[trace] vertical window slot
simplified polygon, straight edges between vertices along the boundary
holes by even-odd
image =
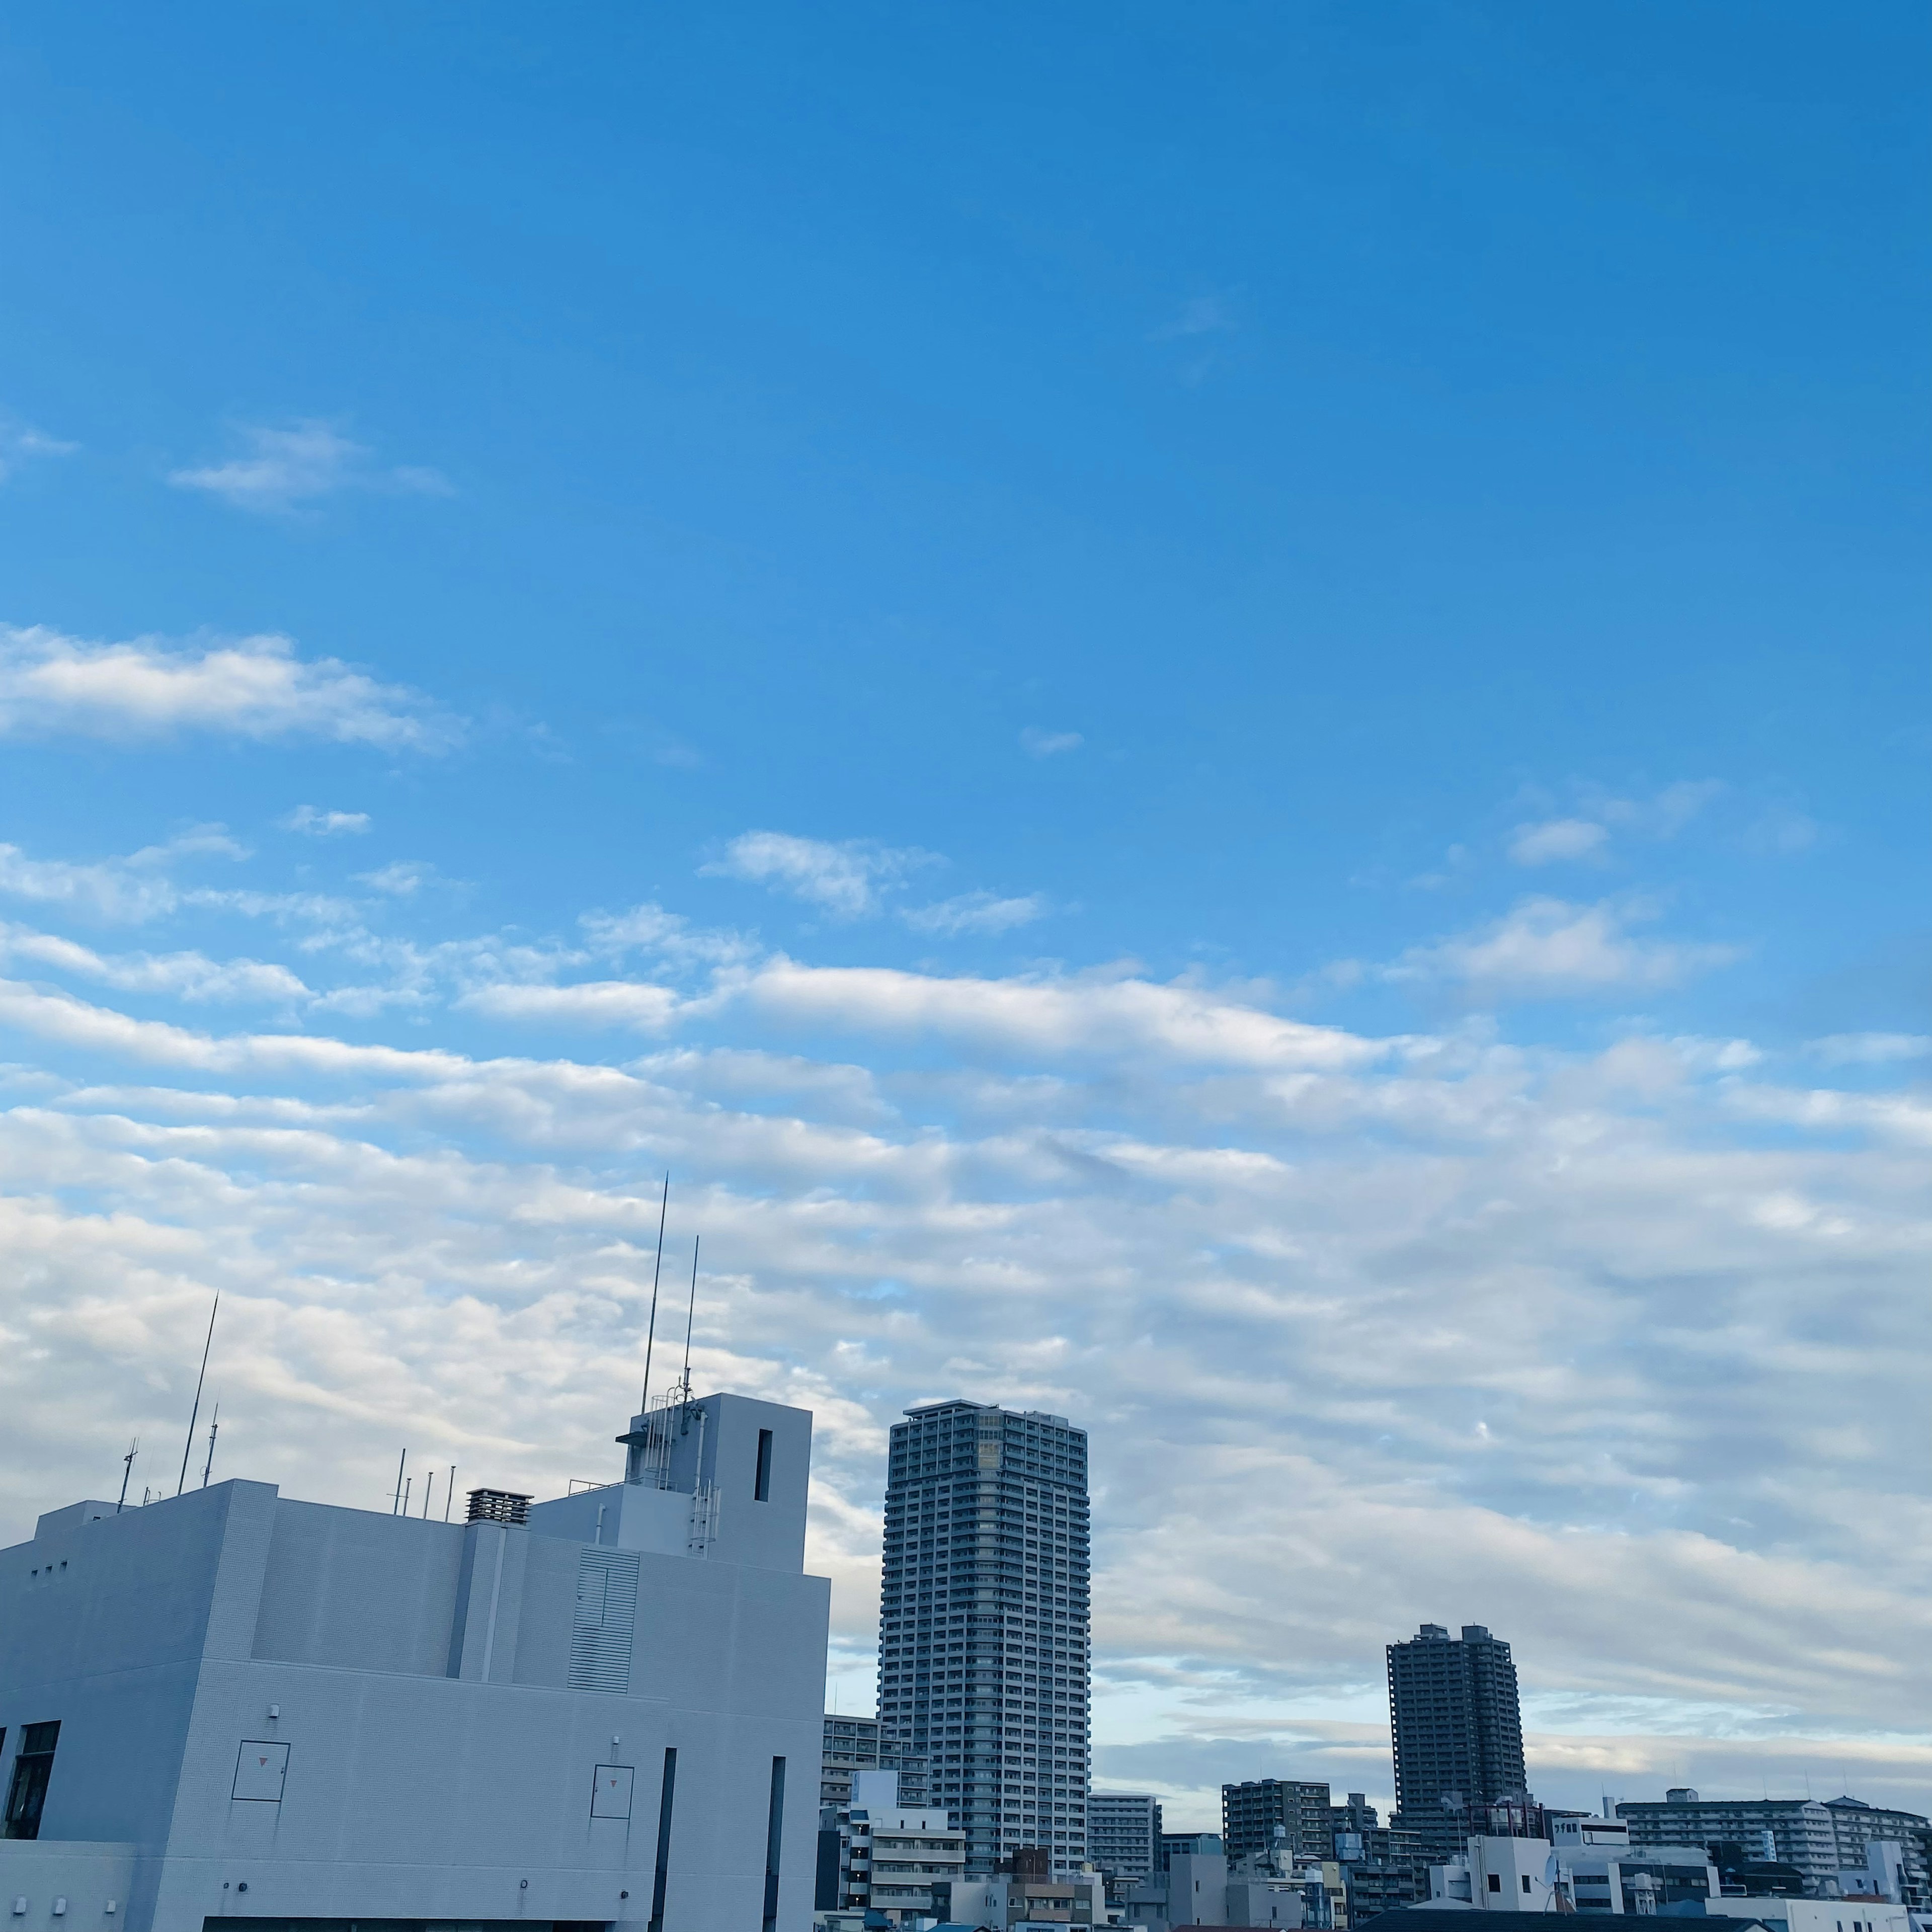
[[[786,1760],[782,1756],[772,1758],[768,1814],[763,1920],[764,1932],[775,1932],[778,1915],[779,1877]],[[768,1442],[770,1432],[760,1432]]]
[[[677,1754],[674,1747],[664,1750],[651,1909],[647,1932],[663,1932]]]
[[[26,1724],[22,1730],[4,1811],[4,1837],[16,1840],[37,1840],[60,1728],[58,1721]]]
[[[773,1432],[769,1429],[760,1429],[758,1434],[754,1487],[754,1501],[769,1501],[773,1445]]]

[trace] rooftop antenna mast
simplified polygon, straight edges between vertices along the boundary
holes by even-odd
[[[211,1423],[207,1458],[200,1486],[206,1487],[210,1479],[218,1432],[219,1408],[218,1401]]]
[[[669,1174],[668,1170],[664,1180],[661,1208],[660,1223],[654,1267],[652,1294],[647,1332],[646,1357],[639,1412],[648,1414],[648,1393],[650,1378],[654,1336],[668,1205]]]
[[[181,1495],[184,1486],[186,1472],[191,1450],[208,1356],[219,1302],[218,1292],[214,1298],[188,1435],[177,1486],[177,1496]]]
[[[131,1474],[132,1463],[138,1453],[139,1439],[137,1436],[130,1442],[130,1448],[122,1460],[124,1462],[124,1476],[116,1507],[116,1514],[121,1514],[124,1507],[125,1498]]]
[[[689,1373],[689,1366],[695,1294],[698,1280],[699,1250],[701,1236],[694,1238],[694,1253],[689,1302],[688,1305],[686,1335],[685,1340],[682,1376],[680,1385],[682,1401],[688,1405],[691,1399],[692,1388]]]

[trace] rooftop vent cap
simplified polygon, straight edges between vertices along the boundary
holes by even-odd
[[[467,1522],[489,1522],[513,1526],[526,1526],[531,1496],[488,1488],[478,1488],[468,1492]]]

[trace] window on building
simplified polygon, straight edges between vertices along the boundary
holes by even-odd
[[[10,1783],[4,1816],[4,1835],[9,1839],[37,1840],[60,1726],[58,1721],[28,1724],[24,1727]]]
[[[769,1500],[773,1446],[773,1432],[769,1429],[760,1429],[758,1432],[754,1499],[760,1502]]]
[[[1487,1875],[1487,1882],[1488,1889],[1492,1892],[1499,1892],[1501,1889],[1500,1875],[1492,1873]]]
[[[786,1762],[783,1756],[772,1757],[768,1810],[763,1917],[764,1932],[774,1932],[777,1924]],[[770,1432],[761,1432],[760,1461],[764,1462]]]

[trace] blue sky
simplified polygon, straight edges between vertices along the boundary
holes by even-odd
[[[1388,1618],[1485,1621],[1517,1641],[1546,1727],[1544,1780],[1742,1781],[1838,1762],[1925,1808],[1932,1740],[1895,1734],[1926,1580],[1872,1523],[1920,1520],[1928,995],[1928,22],[1915,8],[301,8],[16,11],[0,28],[8,298],[0,308],[0,886],[13,1237],[39,1257],[0,1316],[44,1399],[16,1383],[4,1508],[16,1528],[178,1406],[172,1340],[215,1286],[238,1310],[224,1436],[250,1470],[344,1501],[430,1414],[440,1456],[535,1482],[579,1474],[631,1370],[640,1191],[668,1162],[716,1259],[707,1371],[819,1409],[821,1560],[838,1577],[842,1695],[863,1701],[882,1429],[904,1401],[955,1392],[1065,1409],[1093,1429],[1102,1478],[1102,1774],[1188,1792],[1292,1762],[1384,1790],[1374,1679]],[[1856,1598],[1866,1663],[1796,1666]],[[1651,1625],[1652,1599],[1705,1594],[1713,1623]]]

